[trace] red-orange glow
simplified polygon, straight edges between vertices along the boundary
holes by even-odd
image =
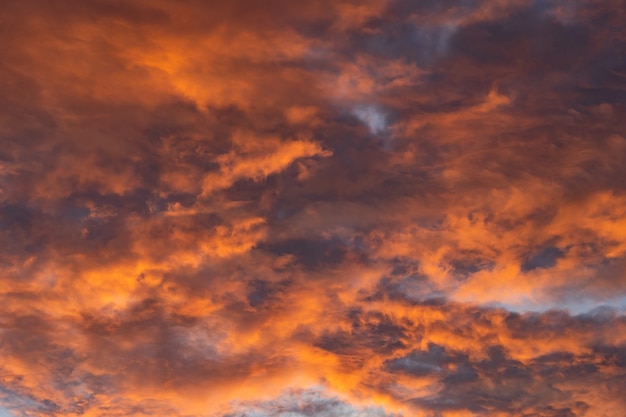
[[[626,66],[626,12],[621,1],[494,0],[490,2],[385,0],[286,0],[213,2],[150,0],[25,0],[3,4],[0,24],[0,417],[138,416],[207,417],[520,417],[624,417],[626,382]]]

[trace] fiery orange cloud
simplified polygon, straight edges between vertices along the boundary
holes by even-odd
[[[626,184],[626,59],[626,12],[620,1],[499,0],[490,2],[382,0],[241,1],[224,2],[28,0],[4,4],[0,16],[0,407],[0,417],[139,416],[210,417],[475,417],[623,417],[626,413]]]

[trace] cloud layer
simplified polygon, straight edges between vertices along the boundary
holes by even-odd
[[[344,0],[215,2],[28,0],[5,5],[0,20],[0,304],[0,417],[61,416],[298,417],[320,416],[527,417],[622,417],[626,411],[626,200],[626,12],[620,1],[583,0],[567,3],[546,0],[472,1]]]

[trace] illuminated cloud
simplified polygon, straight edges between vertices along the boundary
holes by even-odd
[[[270,417],[356,416],[493,417],[623,417],[626,412],[626,193],[625,11],[620,2],[589,0],[571,2],[516,0],[482,2],[385,0],[352,1],[233,1],[220,5],[197,1],[25,1],[4,6],[0,28],[0,283],[0,417],[79,416]]]

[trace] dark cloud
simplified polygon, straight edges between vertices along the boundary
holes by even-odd
[[[524,271],[529,271],[538,268],[549,268],[555,266],[558,259],[564,256],[563,251],[558,248],[553,247],[549,247],[542,250],[536,254],[532,256],[526,261],[522,264],[521,269]]]

